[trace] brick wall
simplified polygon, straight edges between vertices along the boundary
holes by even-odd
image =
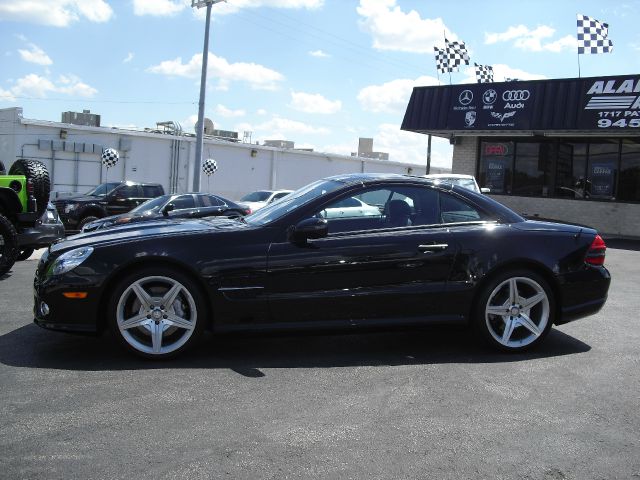
[[[478,138],[476,137],[456,137],[457,144],[454,147],[452,161],[452,173],[475,175],[476,173],[476,161]]]

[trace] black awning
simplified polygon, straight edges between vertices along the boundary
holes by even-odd
[[[492,135],[545,134],[545,132],[574,131],[596,135],[640,135],[640,75],[507,82],[420,87],[414,88],[400,129],[446,137],[453,135]]]

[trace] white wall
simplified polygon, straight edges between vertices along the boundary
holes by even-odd
[[[31,158],[44,161],[52,177],[54,192],[83,192],[100,182],[127,180],[161,183],[168,193],[176,183],[178,192],[192,191],[195,148],[195,138],[107,128],[79,126],[54,122],[22,119],[21,108],[0,109],[0,133],[0,157],[8,167],[18,158]],[[425,166],[324,153],[300,151],[205,139],[203,158],[215,158],[219,167],[212,177],[202,176],[200,190],[219,194],[230,199],[238,199],[246,193],[257,189],[295,189],[320,178],[343,173],[366,172],[423,174]],[[119,150],[120,160],[116,166],[107,170],[100,162],[100,147],[110,147]],[[96,151],[89,153],[73,151],[76,144],[95,145]],[[180,142],[178,166],[174,168],[172,145],[176,141]],[[40,140],[58,142],[54,149],[41,147]]]

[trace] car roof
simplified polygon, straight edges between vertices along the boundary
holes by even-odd
[[[425,178],[431,179],[448,178],[452,178],[471,179],[475,177],[473,175],[465,174],[444,173],[442,174],[429,174],[422,176]]]

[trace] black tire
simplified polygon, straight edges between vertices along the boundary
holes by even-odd
[[[87,216],[83,218],[82,218],[79,223],[78,226],[78,230],[82,230],[83,227],[87,224],[94,221],[99,219],[99,217],[93,216]]]
[[[14,162],[9,171],[9,175],[24,175],[27,179],[33,181],[34,192],[33,194],[36,200],[37,207],[36,208],[37,213],[41,214],[45,212],[49,201],[50,189],[50,180],[49,173],[45,165],[40,161],[24,159],[19,159]]]
[[[476,301],[473,321],[475,330],[482,340],[492,348],[507,352],[520,352],[537,346],[548,334],[553,324],[555,311],[555,300],[553,292],[546,280],[534,272],[526,270],[509,270],[495,276],[483,288]],[[515,290],[517,295],[511,294]]]
[[[5,216],[0,214],[0,276],[1,276],[8,272],[13,266],[16,260],[19,251],[18,246],[17,232],[14,226]]]
[[[204,296],[195,282],[188,276],[178,270],[165,266],[160,267],[146,267],[129,274],[118,283],[109,301],[107,312],[109,328],[120,344],[128,351],[148,359],[161,360],[177,356],[195,345],[201,337],[207,320],[207,310]],[[148,293],[151,299],[148,305],[144,305],[134,287]],[[175,286],[178,290],[173,301],[162,298]],[[158,328],[160,343],[154,344],[153,329]],[[174,325],[173,320],[180,321],[188,327]],[[134,325],[125,325],[132,320]],[[169,300],[168,304],[163,304],[163,300]]]
[[[21,249],[16,259],[18,261],[22,261],[26,260],[33,254],[34,250],[34,248],[27,248],[25,249]]]

